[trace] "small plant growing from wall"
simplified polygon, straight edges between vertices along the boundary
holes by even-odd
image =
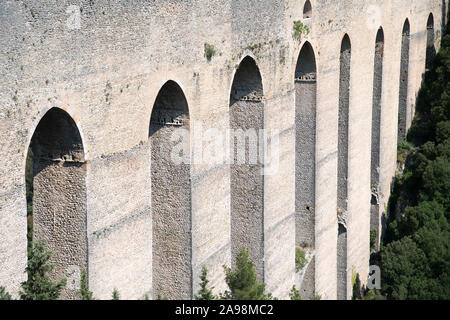
[[[370,249],[371,251],[375,249],[377,236],[377,231],[375,230],[370,230]]]
[[[303,36],[307,36],[310,32],[310,31],[309,27],[302,23],[302,21],[298,20],[299,21],[294,21],[293,26],[293,35],[296,40],[301,41],[303,37]]]
[[[290,293],[289,294],[290,300],[302,300],[300,293],[300,291],[296,288],[295,284],[291,289]]]
[[[212,57],[216,55],[217,53],[217,52],[214,46],[210,44],[206,43],[204,45],[204,55],[209,63],[210,60],[211,62]]]
[[[296,272],[297,272],[301,270],[306,266],[307,262],[306,256],[305,255],[305,251],[301,250],[300,248],[296,247],[295,254],[295,258]]]

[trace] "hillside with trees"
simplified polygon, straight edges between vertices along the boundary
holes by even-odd
[[[430,70],[426,74],[417,102],[416,115],[406,141],[400,142],[398,150],[399,166],[404,170],[396,177],[389,207],[389,216],[386,230],[380,252],[375,255],[373,263],[381,266],[382,287],[381,294],[389,299],[450,299],[450,293],[450,195],[450,37],[448,31],[442,40],[440,51],[437,55]]]

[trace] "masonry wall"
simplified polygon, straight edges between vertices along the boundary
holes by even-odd
[[[97,298],[109,299],[113,288],[118,288],[123,299],[142,298],[146,293],[153,294],[152,249],[153,232],[152,219],[151,147],[148,140],[150,118],[158,92],[169,79],[175,81],[183,91],[189,106],[192,159],[203,159],[208,141],[201,135],[197,138],[200,123],[203,130],[213,129],[224,136],[230,123],[230,92],[237,66],[247,54],[254,59],[260,71],[264,90],[264,128],[270,130],[268,148],[278,145],[279,157],[266,157],[274,164],[278,158],[278,171],[265,166],[264,187],[264,279],[268,288],[276,297],[285,298],[295,281],[295,70],[300,48],[308,40],[317,54],[317,94],[315,162],[315,291],[325,299],[335,299],[337,295],[337,163],[340,41],[346,32],[352,41],[352,58],[349,105],[347,264],[347,276],[354,270],[365,280],[368,271],[370,212],[370,137],[373,73],[374,41],[380,24],[385,31],[385,53],[382,96],[380,162],[380,205],[387,203],[392,177],[395,172],[402,29],[406,17],[411,22],[411,45],[408,87],[409,107],[413,106],[425,66],[427,20],[430,12],[435,16],[436,49],[439,45],[443,2],[439,0],[415,0],[410,3],[386,0],[378,2],[374,11],[369,2],[356,0],[334,1],[312,0],[312,18],[308,21],[311,31],[300,40],[293,38],[293,21],[303,19],[303,1],[292,0],[236,1],[203,0],[175,1],[72,1],[81,9],[79,26],[71,8],[57,1],[5,0],[0,6],[0,136],[0,283],[16,294],[21,281],[25,281],[26,236],[25,161],[29,143],[37,125],[47,111],[53,107],[64,109],[77,124],[84,146],[86,174],[86,199],[89,283]],[[206,265],[210,271],[211,283],[219,293],[225,291],[222,264],[231,265],[231,168],[225,161],[207,162],[198,161],[191,164],[192,268],[192,291],[197,292],[201,266]],[[209,62],[204,55],[205,42],[215,46],[217,53]]]

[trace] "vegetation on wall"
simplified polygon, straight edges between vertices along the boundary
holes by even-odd
[[[303,269],[306,265],[308,261],[307,262],[305,251],[297,247],[296,246],[295,253],[295,258],[296,272],[297,272]]]
[[[0,300],[10,300],[12,299],[11,295],[8,292],[7,293],[5,288],[0,286]]]
[[[303,24],[301,20],[299,20],[293,22],[293,36],[296,40],[301,41],[304,35],[306,37],[310,32],[310,30],[308,26],[304,24]]]
[[[204,56],[206,57],[207,61],[211,61],[212,57],[214,57],[217,53],[217,51],[213,45],[206,43],[204,45]]]

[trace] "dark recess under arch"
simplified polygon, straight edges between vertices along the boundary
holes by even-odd
[[[241,62],[234,78],[230,96],[230,129],[237,133],[249,132],[251,139],[235,139],[233,132],[230,137],[231,145],[231,157],[232,163],[230,167],[231,173],[231,237],[232,265],[235,266],[235,260],[240,248],[248,249],[250,258],[254,261],[256,273],[262,282],[264,278],[264,234],[263,229],[264,209],[263,198],[264,192],[263,187],[264,181],[262,159],[262,155],[258,154],[256,158],[251,156],[252,151],[260,150],[259,146],[254,146],[260,129],[264,129],[264,109],[262,79],[256,63],[252,58],[247,56]],[[245,150],[245,164],[240,161],[239,153],[243,154]]]
[[[409,62],[410,40],[410,26],[408,18],[404,24],[402,32],[401,55],[400,73],[399,96],[399,102],[398,125],[398,141],[402,141],[406,139],[407,129],[408,100],[408,90],[409,68]]]
[[[296,124],[295,163],[296,168],[295,179],[295,191],[296,197],[295,204],[296,218],[295,216],[296,232],[296,250],[301,250],[307,252],[313,252],[315,245],[315,155],[316,133],[316,92],[317,88],[316,77],[316,61],[314,51],[310,43],[306,42],[301,49],[296,66],[295,77],[295,120]],[[309,264],[300,287],[302,298],[309,299],[314,297],[315,289],[315,257]]]
[[[432,13],[430,13],[427,23],[427,37],[426,58],[426,70],[430,70],[432,62],[436,55],[435,39],[434,22],[434,17]]]
[[[192,299],[192,235],[190,165],[189,126],[189,114],[187,101],[181,88],[174,81],[168,81],[159,92],[154,105],[150,122],[149,135],[151,146],[151,171],[152,223],[153,295],[156,299],[158,295],[172,299]],[[178,161],[173,161],[172,153],[182,140],[183,142]],[[176,141],[170,141],[173,136],[179,137]]]
[[[51,108],[44,116],[39,123],[31,140],[30,146],[33,156],[32,161],[27,161],[28,165],[32,165],[32,179],[27,178],[27,183],[32,184],[33,190],[32,204],[28,203],[32,208],[33,242],[42,241],[52,254],[50,261],[55,267],[50,275],[53,280],[67,278],[68,282],[62,293],[62,299],[78,299],[77,292],[82,271],[88,268],[88,257],[86,197],[86,171],[82,139],[74,120],[64,111],[57,108]],[[32,189],[27,184],[27,190]],[[31,172],[29,167],[26,172]]]
[[[303,19],[312,18],[312,6],[310,1],[308,0],[305,3],[303,11]]]

